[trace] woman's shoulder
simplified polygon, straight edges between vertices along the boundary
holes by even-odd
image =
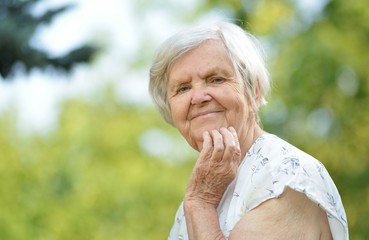
[[[271,134],[264,134],[256,140],[246,156],[239,170],[239,177],[236,185],[235,192],[240,198],[246,212],[256,207],[263,202],[271,198],[277,198],[282,195],[287,187],[294,190],[305,194],[311,200],[323,208],[328,214],[330,221],[334,219],[347,228],[347,222],[345,213],[338,190],[325,167],[320,161],[303,151],[275,135]]]
[[[282,194],[286,186],[290,187],[301,192],[306,192],[307,195],[312,194],[322,196],[326,194],[331,194],[338,195],[337,189],[326,168],[320,161],[303,151],[275,135],[271,134],[264,134],[256,141],[245,158],[243,164],[240,168],[240,177],[244,183],[247,177],[255,189],[263,189],[267,188],[272,197],[277,197]]]
[[[260,161],[265,164],[269,164],[269,167],[274,168],[278,168],[282,165],[288,164],[292,164],[296,167],[302,165],[306,166],[311,165],[318,167],[324,167],[321,162],[307,153],[279,137],[273,134],[265,133],[257,139],[250,149],[245,158],[245,162],[249,161],[252,162],[256,162]]]

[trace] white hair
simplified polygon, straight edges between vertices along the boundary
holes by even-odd
[[[255,37],[235,24],[226,22],[221,22],[205,26],[196,26],[180,32],[174,35],[165,41],[158,50],[157,54],[150,69],[150,76],[149,91],[155,104],[163,118],[169,123],[173,125],[171,115],[170,108],[167,97],[167,91],[168,77],[174,62],[183,54],[195,48],[207,40],[218,40],[222,41],[228,53],[235,70],[237,77],[241,79],[244,85],[245,93],[256,113],[260,105],[266,104],[266,97],[270,90],[270,80],[261,49]]]

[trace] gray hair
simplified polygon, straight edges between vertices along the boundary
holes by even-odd
[[[158,50],[157,54],[150,69],[150,76],[149,91],[153,100],[161,115],[169,124],[173,124],[172,121],[170,108],[167,97],[167,85],[170,71],[173,64],[181,55],[195,48],[207,40],[218,40],[222,41],[228,53],[235,70],[237,77],[241,79],[244,85],[245,93],[256,113],[260,105],[266,104],[266,97],[270,89],[270,83],[269,74],[264,62],[263,55],[256,38],[236,25],[228,22],[221,22],[212,25],[195,27],[185,30],[174,35],[165,41]]]

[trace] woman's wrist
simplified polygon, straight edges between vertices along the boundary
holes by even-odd
[[[214,197],[215,194],[209,194],[209,196],[206,194],[201,194],[196,195],[186,194],[185,198],[184,199],[184,205],[191,208],[195,208],[203,209],[201,208],[212,209],[216,209],[218,206],[221,199],[221,196]]]
[[[212,211],[216,211],[217,205],[218,204],[208,202],[208,201],[196,199],[186,199],[185,197],[184,202],[184,211],[186,212],[190,212],[195,211],[193,212],[202,211],[207,211],[211,210]]]
[[[185,211],[187,229],[190,237],[190,239],[200,239],[222,240],[226,239],[223,234],[220,228],[217,210],[216,206],[207,202],[199,201],[191,199],[184,200],[184,213]]]

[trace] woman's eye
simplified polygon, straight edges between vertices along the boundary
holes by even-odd
[[[191,88],[188,86],[183,86],[179,87],[177,91],[180,93],[188,92],[187,91]]]
[[[222,78],[213,78],[215,79],[211,79],[210,82],[213,83],[220,84],[218,83],[223,83],[224,81],[224,79]]]

